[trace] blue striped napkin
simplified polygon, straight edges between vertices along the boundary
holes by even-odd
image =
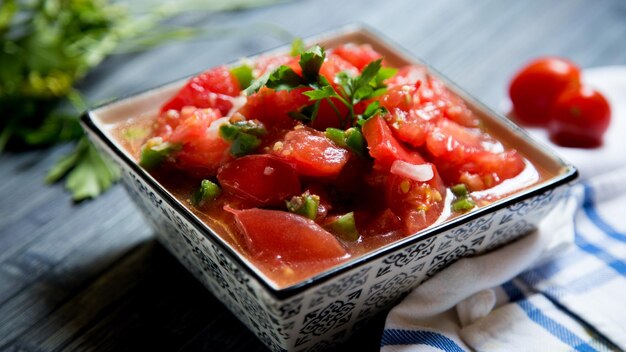
[[[569,202],[534,233],[493,253],[474,258],[462,259],[419,287],[389,312],[381,341],[381,351],[614,351],[626,350],[626,220],[626,157],[623,152],[622,142],[626,131],[626,67],[589,70],[586,75],[599,86],[604,83],[608,91],[604,91],[614,108],[611,130],[602,150],[557,150],[581,168],[582,181],[572,188]],[[507,267],[509,259],[515,262]]]

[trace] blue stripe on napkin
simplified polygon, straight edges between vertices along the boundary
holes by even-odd
[[[596,209],[593,194],[593,188],[587,184],[584,184],[584,195],[583,208],[588,218],[601,230],[610,237],[614,239],[622,242],[626,242],[626,235],[614,229],[613,227],[603,220]]]
[[[557,338],[578,351],[597,351],[593,347],[579,337],[564,326],[546,315],[537,307],[531,303],[528,299],[524,298],[524,294],[511,280],[501,286],[511,301],[518,304],[522,310],[526,313],[529,318]]]
[[[426,345],[444,350],[444,351],[459,352],[464,352],[464,350],[451,339],[441,334],[435,332],[424,330],[413,330],[391,329],[385,329],[381,341],[381,346],[392,345]]]

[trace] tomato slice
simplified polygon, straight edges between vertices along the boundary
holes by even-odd
[[[334,49],[333,53],[339,56],[353,65],[358,69],[361,70],[371,62],[382,58],[382,55],[373,49],[371,45],[367,44],[355,45],[357,44],[345,44],[347,45],[342,45]]]
[[[217,133],[217,125],[222,124],[220,111],[216,109],[199,109],[192,107],[184,107],[181,112],[173,111],[167,111],[160,115],[156,122],[155,134],[170,142],[182,145],[182,149],[175,154],[175,166],[197,176],[204,177],[214,176],[220,166],[231,158],[228,152],[230,144],[223,140]]]
[[[288,54],[279,55],[261,56],[255,61],[255,67],[254,65],[255,73],[255,77],[259,77],[266,73],[271,71],[281,66],[287,66],[294,70],[296,73],[301,74],[301,68],[299,65],[299,56],[295,57]]]
[[[319,72],[323,76],[336,87],[334,80],[336,75],[341,72],[346,72],[350,76],[355,76],[359,73],[359,69],[341,57],[337,55],[330,53],[327,57],[321,67]]]
[[[275,206],[282,205],[285,199],[300,194],[301,189],[299,178],[292,165],[272,155],[263,154],[261,155],[249,155],[234,160],[222,167],[217,174],[217,179],[224,190],[242,199],[250,206]]]
[[[394,214],[400,217],[405,235],[411,235],[433,224],[440,216],[445,206],[446,188],[435,167],[433,167],[434,172],[434,177],[430,180],[426,182],[421,182],[410,179],[403,176],[392,174],[388,176],[386,184],[386,192],[387,204]]]
[[[244,235],[247,250],[254,257],[265,260],[276,260],[294,263],[333,259],[340,259],[348,254],[339,241],[330,233],[313,221],[302,216],[282,211],[260,209],[256,208],[243,210],[237,210],[226,207],[225,209],[234,215],[238,227]]]
[[[391,130],[385,121],[381,117],[377,116],[372,118],[365,123],[362,129],[363,134],[367,142],[370,155],[376,160],[373,168],[384,171],[388,171],[395,160],[400,160],[415,164],[421,164],[425,161],[418,152],[410,150],[403,146],[394,136]]]
[[[260,121],[269,128],[292,128],[297,122],[287,114],[290,112],[298,111],[305,106],[309,105],[309,98],[301,93],[311,89],[304,87],[294,89],[290,91],[285,90],[277,91],[263,86],[258,92],[248,97],[246,103],[238,112],[244,116],[249,120],[255,119]]]
[[[199,108],[216,108],[225,116],[233,106],[232,98],[239,95],[240,91],[239,83],[234,75],[225,67],[217,67],[206,71],[197,76],[193,77],[184,87],[179,90],[175,96],[161,107],[161,113],[171,110],[175,110],[179,111],[186,106],[193,106]]]
[[[295,165],[298,174],[305,176],[318,177],[336,177],[342,170],[348,161],[350,154],[346,149],[339,147],[322,133],[311,128],[307,127],[300,127],[287,133],[282,141],[277,142],[273,145],[271,153]]]
[[[433,131],[427,138],[426,146],[443,177],[449,184],[464,183],[473,191],[492,187],[520,173],[526,167],[523,158],[514,150],[506,150],[499,142],[477,129],[469,129],[446,119],[441,119]]]

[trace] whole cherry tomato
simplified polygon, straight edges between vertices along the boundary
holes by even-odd
[[[561,92],[570,87],[576,87],[580,86],[580,69],[572,62],[561,58],[553,57],[543,57],[535,60],[531,62],[517,73],[511,82],[509,89],[510,98],[513,104],[513,109],[516,119],[522,124],[532,126],[546,126],[548,122],[548,115],[554,102]]]
[[[555,102],[550,114],[550,121],[548,126],[548,130],[551,140],[558,145],[569,147],[578,147],[591,148],[596,147],[602,144],[602,137],[609,125],[611,112],[609,104],[603,95],[597,91],[586,86],[568,89],[560,95]]]

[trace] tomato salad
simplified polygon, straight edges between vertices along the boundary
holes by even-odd
[[[506,194],[489,195],[488,191],[507,181],[512,181],[533,167],[520,153],[497,140],[481,127],[481,122],[462,100],[421,66],[389,67],[382,56],[369,45],[347,44],[328,50],[316,45],[307,49],[297,46],[288,54],[265,56],[239,66],[213,68],[191,79],[168,101],[163,104],[157,117],[143,122],[149,131],[136,151],[140,164],[182,200],[189,202],[192,210],[279,286],[293,284],[340,263],[415,233],[432,225],[489,203]],[[118,128],[122,136],[141,126],[138,122]]]

